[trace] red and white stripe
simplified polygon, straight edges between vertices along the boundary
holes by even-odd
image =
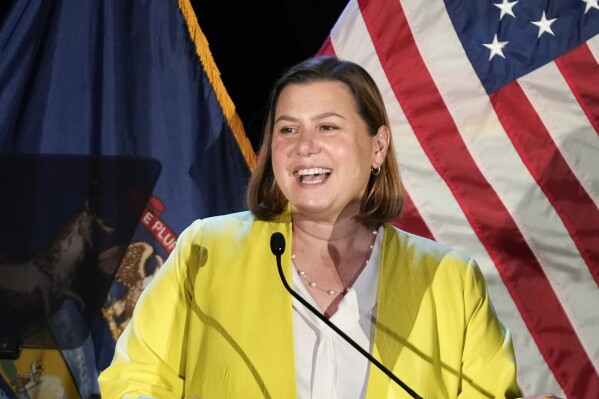
[[[485,92],[468,60],[441,0],[389,0],[361,1],[351,0],[321,51],[359,63],[373,75],[385,98],[403,179],[409,196],[408,218],[401,224],[459,249],[477,259],[486,277],[490,293],[499,314],[513,333],[519,369],[519,383],[526,394],[551,391],[564,397],[599,398],[599,95],[599,35],[580,47],[490,95]]]

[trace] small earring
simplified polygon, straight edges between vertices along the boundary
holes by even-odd
[[[381,167],[375,167],[377,168],[372,168],[371,171],[372,175],[377,176],[379,175],[381,171]]]

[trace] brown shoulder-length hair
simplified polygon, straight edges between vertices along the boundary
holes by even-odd
[[[270,221],[282,213],[287,203],[286,199],[276,183],[272,166],[272,143],[276,106],[281,92],[286,86],[306,84],[322,81],[334,81],[346,84],[353,96],[358,112],[366,125],[370,136],[375,136],[380,126],[390,126],[382,97],[372,77],[360,66],[352,62],[337,59],[333,57],[314,57],[306,60],[290,68],[275,84],[270,96],[266,113],[262,143],[258,161],[249,183],[247,194],[248,207],[258,219]],[[356,220],[368,226],[376,226],[394,219],[400,215],[403,205],[403,190],[392,141],[390,135],[388,150],[379,175],[371,175]]]

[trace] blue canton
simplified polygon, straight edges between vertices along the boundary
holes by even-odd
[[[467,1],[445,0],[448,13],[466,53],[487,93],[491,93],[577,47],[599,33],[599,6],[597,0],[563,0],[559,1],[541,0],[489,0]]]

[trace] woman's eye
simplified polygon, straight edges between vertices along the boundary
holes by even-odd
[[[328,131],[332,131],[338,129],[334,126],[330,125],[323,125],[319,128],[321,128],[321,130]]]
[[[285,134],[293,133],[294,131],[294,129],[290,127],[282,127],[284,128],[280,128],[279,131],[280,133]]]

